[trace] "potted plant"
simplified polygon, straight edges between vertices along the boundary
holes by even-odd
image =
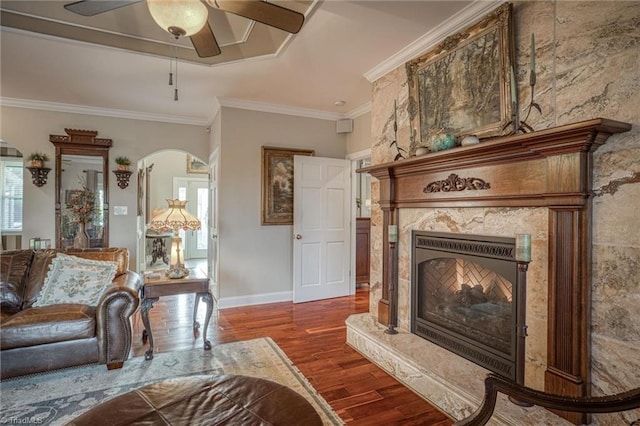
[[[37,151],[32,153],[26,158],[30,161],[31,167],[41,168],[44,166],[44,162],[48,161],[49,159],[48,155],[43,153],[37,152]]]
[[[115,163],[117,164],[118,170],[129,170],[129,165],[130,167],[131,162],[129,158],[125,156],[119,156],[115,158]]]

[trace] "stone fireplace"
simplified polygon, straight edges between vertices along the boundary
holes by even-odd
[[[479,405],[483,395],[483,379],[489,371],[410,332],[415,322],[411,317],[411,299],[412,231],[445,231],[513,238],[517,232],[532,234],[532,262],[528,273],[527,316],[528,335],[525,349],[524,382],[531,387],[569,396],[588,395],[590,390],[591,349],[590,345],[591,241],[591,154],[612,134],[629,130],[631,125],[604,119],[595,119],[530,133],[491,139],[480,144],[372,166],[362,170],[377,178],[381,216],[372,220],[381,233],[380,246],[372,248],[382,251],[381,286],[371,307],[372,313],[351,317],[347,322],[348,343],[454,418],[466,417]],[[526,410],[504,401],[499,401],[494,418],[507,424],[559,424],[560,418],[544,410],[534,408]],[[564,417],[574,423],[589,422],[588,416],[565,413]],[[399,227],[399,240],[390,239],[390,227]],[[398,334],[386,334],[390,330],[397,329]]]

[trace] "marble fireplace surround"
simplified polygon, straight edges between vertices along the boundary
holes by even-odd
[[[398,252],[398,244],[389,241],[387,227],[399,224],[399,212],[406,209],[541,208],[548,212],[547,243],[547,278],[546,359],[542,366],[544,391],[570,396],[585,396],[590,394],[591,349],[590,345],[592,153],[612,134],[631,130],[631,124],[599,118],[534,132],[486,140],[479,144],[373,166],[358,170],[369,173],[379,180],[379,206],[382,211],[382,293],[376,313],[353,316],[347,322],[347,342],[456,419],[469,414],[482,400],[482,380],[488,371],[431,344],[400,327],[397,336],[383,333],[388,324],[398,325],[398,303],[407,305],[408,301],[398,300]],[[503,423],[527,424],[526,417],[533,415],[531,425],[540,420],[540,416],[555,416],[547,412],[526,411],[504,401],[498,405],[495,417]],[[563,412],[563,417],[576,424],[589,422],[588,416]],[[428,367],[416,360],[425,356],[428,351]]]

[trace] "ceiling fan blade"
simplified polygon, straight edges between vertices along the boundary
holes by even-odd
[[[143,1],[143,0],[90,0],[83,0],[65,4],[64,8],[74,13],[84,16],[93,16],[101,13],[106,12],[125,6]]]
[[[207,22],[203,28],[197,33],[191,36],[190,38],[195,49],[199,57],[204,58],[220,55],[221,51],[216,39],[208,22]]]
[[[280,6],[275,4],[259,0],[207,0],[208,4],[223,11],[232,13],[294,34],[299,32],[304,22],[304,15],[300,13]]]

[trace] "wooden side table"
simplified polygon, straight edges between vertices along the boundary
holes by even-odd
[[[209,288],[209,277],[204,273],[198,269],[190,269],[190,273],[187,277],[179,279],[173,279],[167,278],[164,271],[160,271],[145,275],[143,285],[140,290],[141,306],[141,315],[144,326],[143,337],[143,342],[149,341],[149,348],[145,353],[145,360],[149,360],[153,359],[153,352],[154,346],[151,328],[148,314],[154,303],[162,296],[167,296],[196,293],[195,302],[193,313],[193,326],[194,338],[198,338],[198,330],[201,326],[197,320],[197,307],[201,298],[207,305],[204,327],[202,331],[204,350],[210,350],[212,346],[206,337],[207,331],[213,308],[213,298]]]

